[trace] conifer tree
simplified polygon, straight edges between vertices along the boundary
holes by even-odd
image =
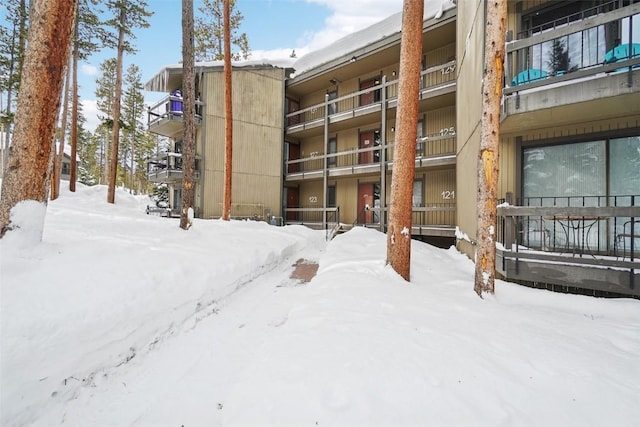
[[[232,142],[233,128],[232,105],[232,90],[231,43],[231,22],[230,18],[231,6],[231,0],[224,0],[223,26],[224,62],[224,93],[225,115],[225,149],[224,172],[223,204],[222,211],[222,220],[230,220],[232,188]]]
[[[79,109],[78,82],[78,61],[82,59],[86,59],[89,55],[98,50],[100,44],[97,42],[104,40],[106,36],[104,29],[100,24],[97,14],[102,11],[96,9],[97,0],[80,0],[78,6],[75,23],[72,56],[72,102],[71,125],[70,143],[71,149],[71,158],[69,186],[70,191],[75,191],[77,177],[76,173],[77,169],[76,164],[78,139],[79,119],[78,113]]]
[[[4,146],[0,148],[2,155],[0,162],[0,169],[3,175],[7,165],[8,153],[12,132],[15,102],[19,89],[29,24],[29,11],[25,0],[6,0],[6,25],[0,26],[0,92],[7,94],[4,106],[4,111],[0,111],[0,130],[4,130]]]
[[[195,57],[197,61],[220,61],[224,59],[224,27],[223,23],[224,19],[224,0],[203,0],[202,5],[198,9],[202,15],[195,18],[194,41]],[[229,14],[230,42],[236,49],[231,54],[231,60],[236,61],[249,58],[250,54],[249,42],[246,33],[240,33],[239,29],[244,18],[242,14],[236,8],[236,0],[229,0]]]
[[[394,165],[392,175],[389,221],[387,236],[387,263],[406,280],[410,281],[410,269],[413,183],[415,172],[415,157],[417,132],[419,83],[421,67],[422,45],[423,0],[404,0],[402,20],[402,30],[398,93],[397,129],[394,150]]]
[[[115,91],[115,78],[116,60],[112,58],[104,61],[100,64],[100,73],[96,81],[95,93],[97,110],[102,114],[98,116],[101,122],[97,129],[99,145],[98,149],[99,159],[99,176],[98,183],[102,183],[107,182],[108,165],[108,161],[110,150],[109,148],[111,139],[110,135],[112,127],[113,102]]]
[[[505,50],[505,38],[507,7],[507,2],[497,1],[487,2],[486,20],[484,74],[482,92],[481,138],[477,169],[478,177],[478,242],[476,254],[474,291],[480,296],[486,293],[493,294],[494,290],[495,273],[497,210],[497,189],[499,169],[500,107],[503,84],[503,69]]]
[[[129,176],[128,180],[131,194],[136,187],[135,181],[136,159],[139,146],[138,140],[144,131],[141,124],[140,119],[144,110],[144,97],[142,93],[143,85],[141,82],[141,73],[139,67],[132,63],[128,68],[124,80],[126,87],[122,108],[123,118],[123,136],[126,142],[126,154],[123,158],[123,170],[126,170],[128,161]]]
[[[10,148],[9,157],[2,183],[2,193],[0,201],[0,236],[4,235],[12,226],[10,212],[19,202],[31,200],[40,203],[46,207],[55,122],[59,107],[65,66],[68,60],[75,10],[78,0],[34,0],[30,27],[21,78],[21,91],[17,104],[13,142]],[[34,226],[41,240],[44,218],[44,214],[38,217],[38,221]]]
[[[185,230],[189,229],[193,222],[189,215],[193,213],[195,194],[195,120],[195,83],[194,60],[194,31],[193,8],[193,0],[182,0],[182,47],[183,69],[183,95],[184,99],[183,110],[183,121],[184,125],[183,138],[183,166],[182,201],[180,227]]]
[[[115,203],[115,194],[118,166],[118,154],[120,131],[121,97],[122,91],[123,57],[125,52],[135,52],[129,40],[135,38],[133,30],[137,28],[145,28],[149,26],[147,19],[153,14],[147,10],[147,3],[143,0],[108,0],[106,4],[109,11],[113,14],[113,18],[106,23],[117,31],[117,42],[113,43],[111,38],[111,47],[115,47],[117,52],[115,89],[113,101],[112,124],[111,136],[112,140],[110,158],[107,200],[110,203]]]

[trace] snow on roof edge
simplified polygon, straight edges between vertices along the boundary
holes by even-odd
[[[308,71],[369,45],[375,42],[391,36],[395,34],[400,33],[402,24],[402,10],[370,26],[356,32],[350,34],[318,50],[311,52],[297,60],[293,65],[296,77]],[[445,11],[452,9],[456,7],[455,1],[451,0],[425,0],[423,17],[423,21],[433,18],[438,19],[442,16]]]
[[[166,92],[169,79],[169,75],[182,73],[182,63],[164,65],[160,70],[150,78],[144,86],[144,90],[149,91]],[[241,61],[236,61],[232,62],[232,68],[291,68],[296,58],[290,58],[272,59],[262,58],[260,59],[253,59]],[[215,61],[197,62],[193,65],[196,71],[200,69],[213,69],[218,68],[222,70],[224,66],[224,60]]]

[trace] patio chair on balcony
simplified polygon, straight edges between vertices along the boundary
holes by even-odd
[[[540,219],[528,219],[526,222],[526,227],[521,232],[523,240],[523,244],[525,244],[525,238],[526,240],[526,246],[531,246],[532,241],[534,243],[540,242],[540,249],[544,251],[549,249],[550,239],[550,230],[546,228],[544,221]],[[535,244],[532,246],[536,246]]]
[[[616,62],[640,57],[640,43],[636,43],[630,44],[628,43],[626,44],[619,45],[610,50],[605,54],[604,63],[607,64]],[[617,69],[614,71],[622,71],[626,69],[626,67]],[[640,65],[634,65],[633,68],[639,68]]]
[[[622,257],[623,259],[627,257],[627,241],[629,241],[629,255],[631,255],[640,248],[640,221],[634,221],[634,226],[632,229],[632,221],[630,220],[623,223],[622,232],[617,234],[616,235],[614,243],[614,252],[617,257],[621,246],[622,248]]]
[[[538,69],[527,69],[522,71],[515,76],[512,80],[512,86],[515,86],[532,82],[544,79],[548,77],[548,73],[546,71]]]

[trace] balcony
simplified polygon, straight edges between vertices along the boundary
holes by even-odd
[[[526,206],[514,206],[505,204],[498,206],[498,237],[496,269],[505,279],[535,283],[539,283],[633,296],[640,296],[640,194],[635,196],[550,198],[527,199],[523,201]]]
[[[148,127],[149,131],[154,133],[172,138],[175,138],[182,134],[184,128],[183,121],[183,100],[181,96],[168,95],[164,98],[152,106],[148,108]],[[202,109],[203,103],[196,100],[195,113],[195,123],[197,127],[201,125],[202,121]]]
[[[287,114],[285,121],[287,134],[299,137],[303,137],[322,133],[326,119],[329,124],[339,125],[343,123],[345,127],[354,127],[359,123],[353,119],[358,119],[362,122],[371,121],[371,115],[380,114],[383,103],[389,108],[397,108],[398,79],[388,81],[383,77],[380,82],[374,86],[314,105],[309,106],[297,111]],[[451,94],[455,92],[456,82],[455,78],[456,60],[427,69],[421,72],[421,86],[419,97],[421,103],[428,101],[445,94]]]
[[[519,35],[515,40],[508,41],[506,45],[504,102],[503,107],[503,127],[505,131],[522,125],[519,120],[509,121],[509,117],[524,113],[533,113],[531,123],[561,124],[568,117],[579,117],[586,121],[631,114],[629,106],[635,104],[630,97],[640,93],[640,41],[631,29],[637,26],[640,3],[635,3],[621,8],[616,0],[566,17],[561,17],[540,27]],[[611,28],[621,28],[622,39],[611,40],[612,36],[606,37]],[[633,26],[628,25],[633,18]]]
[[[309,179],[322,179],[326,161],[327,173],[329,177],[374,173],[380,173],[383,155],[388,172],[393,169],[393,161],[394,143],[365,148],[353,148],[338,152],[326,154],[318,152],[313,152],[307,157],[285,161],[285,181],[297,181]],[[437,134],[417,139],[415,168],[456,165],[456,136],[444,131]]]
[[[417,236],[455,237],[455,226],[456,206],[454,202],[447,204],[432,204],[420,207],[416,206],[412,208],[412,235]],[[304,225],[316,229],[325,229],[330,230],[340,223],[340,208],[301,207],[303,208],[285,208],[285,219],[287,224],[293,224]],[[386,220],[388,216],[388,207],[366,209],[359,213],[357,219],[346,227],[360,226],[377,229],[386,232]]]
[[[182,154],[171,152],[151,159],[147,164],[147,174],[149,181],[156,183],[163,183],[172,184],[181,183],[183,179]],[[198,166],[199,157],[196,155],[196,169],[194,173],[195,180],[199,180],[200,174],[199,170],[197,170]]]

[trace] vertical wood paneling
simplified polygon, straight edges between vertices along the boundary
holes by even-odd
[[[235,68],[232,75],[233,93],[233,161],[232,194],[232,215],[243,215],[252,209],[250,206],[262,206],[275,215],[280,215],[281,197],[281,170],[283,139],[282,119],[284,112],[282,96],[284,92],[284,70],[273,68]],[[215,69],[205,73],[206,85],[205,115],[206,137],[203,150],[205,159],[203,175],[201,181],[204,186],[203,216],[207,218],[220,216],[222,198],[224,139],[224,82],[222,69]],[[259,98],[263,102],[254,102]]]

